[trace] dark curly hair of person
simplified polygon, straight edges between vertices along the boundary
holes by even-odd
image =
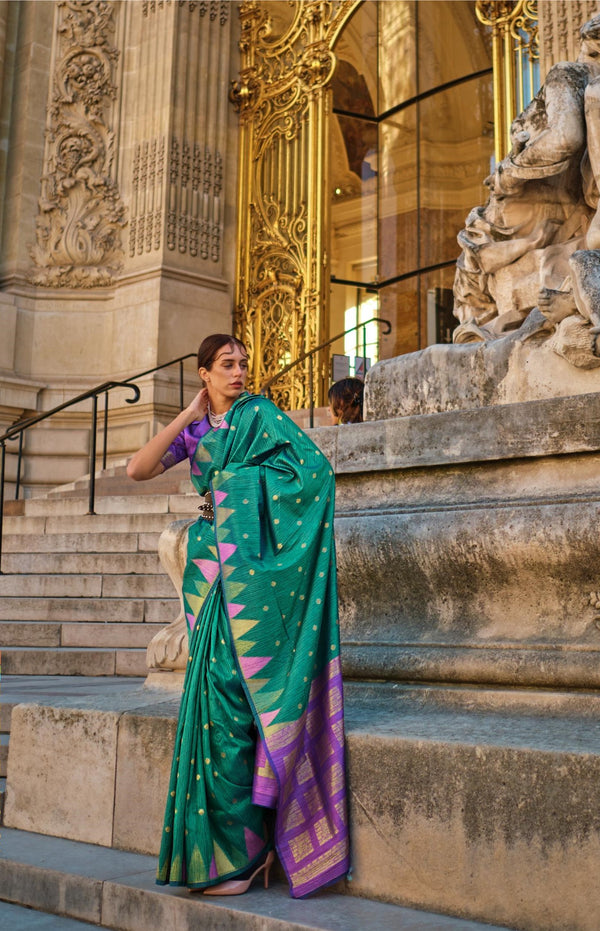
[[[339,424],[355,423],[362,422],[362,416],[364,383],[359,377],[349,377],[340,380],[333,384],[329,390],[328,397],[332,412]]]

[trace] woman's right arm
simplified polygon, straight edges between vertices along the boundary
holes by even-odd
[[[208,409],[208,393],[204,387],[197,395],[188,407],[183,410],[176,418],[133,455],[127,466],[127,475],[135,481],[143,481],[148,480],[162,473],[164,469],[161,459],[178,435],[191,423],[203,419]]]

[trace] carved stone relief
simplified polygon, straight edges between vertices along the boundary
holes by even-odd
[[[187,6],[188,10],[192,13],[197,10],[200,16],[204,17],[208,12],[210,20],[215,20],[219,18],[221,25],[224,25],[228,18],[231,4],[229,0],[202,0],[177,0],[180,7]],[[171,4],[172,0],[143,0],[142,6],[144,16],[149,16],[162,8]]]
[[[125,211],[113,175],[115,136],[112,127],[116,94],[115,77],[119,53],[113,43],[116,5],[105,0],[62,0],[57,5],[54,72],[52,78],[39,211],[36,226],[36,242],[30,252],[36,267],[29,278],[36,284],[54,287],[92,287],[110,285],[121,267],[121,230],[125,223]]]
[[[598,11],[597,0],[541,0],[538,4],[540,48],[540,63],[541,73],[545,74],[554,65],[560,61],[573,61],[577,56],[579,48],[579,30],[582,24],[591,19]]]
[[[600,367],[600,63],[600,14],[583,26],[577,62],[562,62],[552,67],[539,93],[511,125],[512,149],[487,180],[490,194],[487,204],[472,210],[458,239],[463,251],[457,263],[454,312],[460,322],[452,337],[456,344],[497,339],[517,330],[523,339],[547,340],[553,351],[578,368],[588,369]]]
[[[169,160],[169,191],[167,221],[167,246],[169,250],[216,262],[221,259],[223,224],[222,188],[223,184],[223,159],[221,153],[197,142],[191,143],[186,139],[181,140],[173,135],[171,140]]]
[[[134,152],[131,215],[129,234],[129,253],[131,257],[161,249],[163,213],[162,209],[165,167],[165,153],[166,145],[164,136],[136,143]]]

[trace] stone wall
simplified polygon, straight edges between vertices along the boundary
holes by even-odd
[[[96,2],[82,6],[49,0],[0,3],[0,55],[4,95],[0,121],[0,202],[4,202],[0,252],[0,330],[9,336],[0,349],[0,428],[38,410],[46,410],[109,378],[121,379],[193,351],[208,332],[231,330],[237,171],[237,117],[228,100],[229,84],[238,73],[238,17],[234,3]],[[135,408],[125,404],[123,392],[112,397],[109,459],[119,460],[134,449],[179,408],[178,371],[176,367],[142,379],[142,399]],[[73,429],[73,442],[60,440],[65,455],[28,466],[25,482],[30,493],[86,473],[90,414],[84,409],[61,415],[60,429]],[[194,390],[198,380],[192,362],[186,370],[187,389]],[[15,380],[23,388],[17,399],[13,392]]]

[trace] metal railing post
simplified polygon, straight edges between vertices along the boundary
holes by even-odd
[[[310,428],[314,428],[314,387],[313,380],[314,382],[313,369],[313,357],[312,353],[309,357],[309,386],[310,408],[309,422]]]
[[[93,395],[92,422],[92,426],[90,442],[90,471],[89,494],[89,501],[88,514],[92,515],[95,514],[94,506],[95,504],[95,474],[97,415],[97,395]]]
[[[104,394],[104,417],[103,426],[104,430],[103,439],[103,447],[102,466],[103,470],[106,469],[107,459],[107,441],[108,419],[108,406],[109,402],[108,393],[108,389]]]
[[[17,471],[15,489],[15,500],[18,500],[19,495],[20,491],[21,477],[22,457],[23,449],[24,435],[25,431],[21,431],[19,435],[18,457],[17,462]]]
[[[362,326],[363,348],[363,381],[366,376],[367,370],[366,365],[367,367],[366,358],[366,324]]]

